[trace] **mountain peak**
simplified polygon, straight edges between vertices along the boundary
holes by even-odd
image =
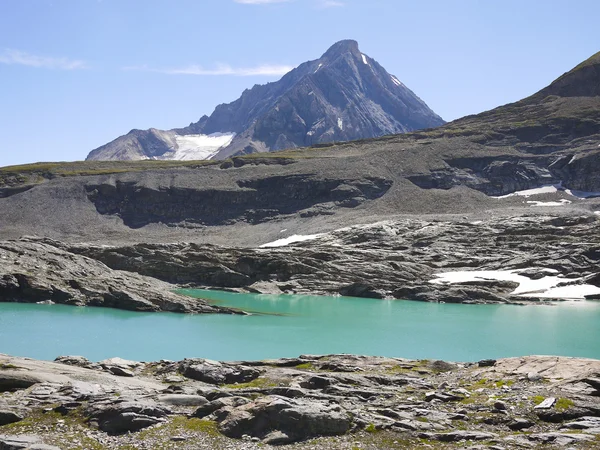
[[[222,159],[238,154],[281,150],[327,143],[369,138],[438,126],[444,123],[424,102],[374,60],[361,53],[356,40],[342,40],[331,46],[319,60],[308,61],[290,72],[278,81],[254,87],[244,91],[239,99],[231,103],[217,106],[212,115],[184,128],[162,131],[154,130],[123,136],[93,151],[87,159],[139,159],[144,158],[173,159]]]
[[[329,58],[336,57],[346,53],[351,53],[355,54],[360,53],[357,41],[353,40],[342,40],[332,45],[323,56]]]

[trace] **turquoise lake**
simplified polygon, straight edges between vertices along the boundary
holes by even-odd
[[[186,357],[198,357],[222,360],[260,359],[297,356],[304,354],[351,353],[423,359],[441,359],[457,361],[475,361],[480,359],[539,354],[600,358],[600,302],[589,301],[560,303],[551,306],[475,305],[439,304],[392,300],[376,300],[356,298],[279,295],[234,294],[214,291],[187,291],[220,304],[263,313],[247,316],[217,315],[186,315],[170,313],[143,313],[104,308],[5,303],[0,303],[0,353],[44,359],[53,359],[60,355],[82,355],[94,361],[115,356],[135,360],[182,359]]]

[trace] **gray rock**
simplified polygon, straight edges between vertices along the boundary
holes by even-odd
[[[532,382],[539,381],[542,379],[542,376],[539,374],[535,372],[531,372],[527,374],[527,379]]]
[[[6,425],[8,424],[17,422],[23,420],[24,416],[21,414],[14,411],[8,410],[4,410],[0,409],[0,426]]]
[[[443,442],[456,442],[466,440],[472,441],[481,440],[489,440],[497,438],[498,435],[494,433],[474,431],[458,430],[460,431],[456,431],[445,433],[422,433],[418,436],[427,439],[435,440]]]
[[[250,401],[242,397],[231,396],[229,397],[219,398],[211,401],[201,406],[195,411],[193,415],[194,417],[203,418],[208,416],[219,410],[229,408],[229,410],[244,405],[248,404]]]
[[[584,416],[575,421],[564,424],[561,428],[579,430],[596,429],[600,429],[600,417]]]
[[[259,377],[262,372],[256,368],[241,366],[230,366],[223,364],[206,360],[201,362],[191,360],[187,360],[182,363],[180,370],[183,375],[189,378],[200,381],[213,384],[224,384],[243,383],[251,381]]]
[[[92,405],[88,413],[90,423],[96,424],[99,429],[110,434],[120,434],[128,432],[134,432],[155,424],[160,423],[165,416],[171,412],[167,409],[150,403],[146,403],[135,401],[124,401],[122,402],[114,402],[102,404],[97,403]]]
[[[33,375],[28,374],[21,371],[11,370],[0,370],[0,392],[13,391],[28,388],[36,384],[41,382],[41,379]]]
[[[519,431],[521,430],[530,428],[535,425],[535,423],[528,419],[522,418],[515,418],[513,421],[508,424],[508,426],[511,430],[515,431]]]
[[[289,436],[291,441],[300,440],[315,436],[325,436],[345,434],[350,428],[352,421],[350,415],[337,408],[323,405],[317,402],[309,402],[287,399],[273,396],[261,398],[253,402],[234,409],[219,424],[220,429],[226,436],[240,438],[243,434],[263,438],[275,431],[279,431]]]
[[[171,394],[167,395],[161,395],[156,398],[157,402],[175,406],[200,406],[204,405],[208,403],[208,401],[205,397],[197,395],[175,394]]]
[[[60,448],[44,444],[41,437],[36,435],[21,435],[17,436],[5,435],[0,434],[0,450],[61,450]]]
[[[507,410],[507,406],[504,402],[500,401],[496,401],[495,403],[494,401],[494,409],[501,411],[505,411]]]
[[[98,364],[93,362],[82,356],[59,356],[53,361],[60,363],[84,368],[93,369],[99,369],[102,367]]]

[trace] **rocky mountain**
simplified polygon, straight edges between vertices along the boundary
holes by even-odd
[[[334,44],[320,59],[304,63],[284,76],[281,80],[244,91],[241,97],[232,103],[219,105],[210,117],[206,116],[184,128],[165,131],[155,129],[145,130],[134,130],[91,152],[87,160],[126,160],[157,159],[198,160],[214,158],[223,159],[233,155],[282,150],[319,144],[370,138],[440,126],[445,122],[397,78],[389,74],[377,61],[360,52],[357,41],[345,40]]]

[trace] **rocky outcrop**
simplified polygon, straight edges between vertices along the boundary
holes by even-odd
[[[268,249],[236,248],[191,244],[140,244],[133,246],[113,247],[85,245],[69,245],[68,250],[101,261],[113,269],[138,273],[173,283],[214,288],[238,288],[254,292],[277,292],[356,296],[372,298],[391,298],[438,302],[468,303],[523,302],[534,298],[512,295],[520,283],[482,278],[456,283],[432,283],[437,274],[459,270],[518,271],[522,276],[537,279],[547,276],[550,269],[555,276],[563,277],[562,285],[597,284],[600,241],[600,221],[593,215],[568,217],[538,216],[494,219],[482,221],[448,221],[398,220],[345,228],[309,241]]]
[[[566,445],[570,448],[592,449],[600,434],[600,411],[597,400],[600,391],[586,381],[597,378],[600,371],[600,360],[536,356],[467,363],[344,355],[310,356],[273,360],[222,363],[204,360],[164,361],[148,363],[129,363],[134,376],[124,378],[113,375],[99,364],[92,368],[79,367],[86,359],[80,357],[56,358],[67,363],[53,363],[0,355],[0,372],[37,378],[37,383],[2,396],[0,400],[0,417],[11,417],[12,424],[0,423],[0,448],[121,448],[131,445],[149,448],[238,448],[257,449],[266,444],[279,445],[294,443],[294,448],[305,449],[346,448],[388,448],[391,441],[406,449],[443,442],[446,448],[461,448],[474,440],[505,449],[537,448],[540,443]],[[251,367],[261,374],[250,381],[230,384],[225,379],[202,381],[186,369],[194,365],[225,367],[241,373]]]
[[[374,200],[384,195],[392,185],[392,181],[376,177],[362,177],[358,179],[330,179],[325,177],[292,175],[294,176],[275,176],[249,180],[238,180],[236,188],[227,189],[209,188],[205,189],[168,187],[151,188],[132,182],[111,181],[99,184],[86,184],[88,196],[100,214],[119,216],[125,225],[132,228],[139,228],[152,223],[210,226],[226,225],[240,221],[255,224],[292,214],[325,214],[334,207],[353,208],[368,200]]]
[[[0,301],[9,302],[40,303],[56,303],[81,306],[101,306],[138,311],[167,311],[185,313],[198,313],[233,312],[225,308],[212,306],[201,300],[188,298],[171,292],[175,287],[159,280],[128,272],[115,271],[98,261],[61,250],[56,242],[48,241],[22,240],[0,242]]]

